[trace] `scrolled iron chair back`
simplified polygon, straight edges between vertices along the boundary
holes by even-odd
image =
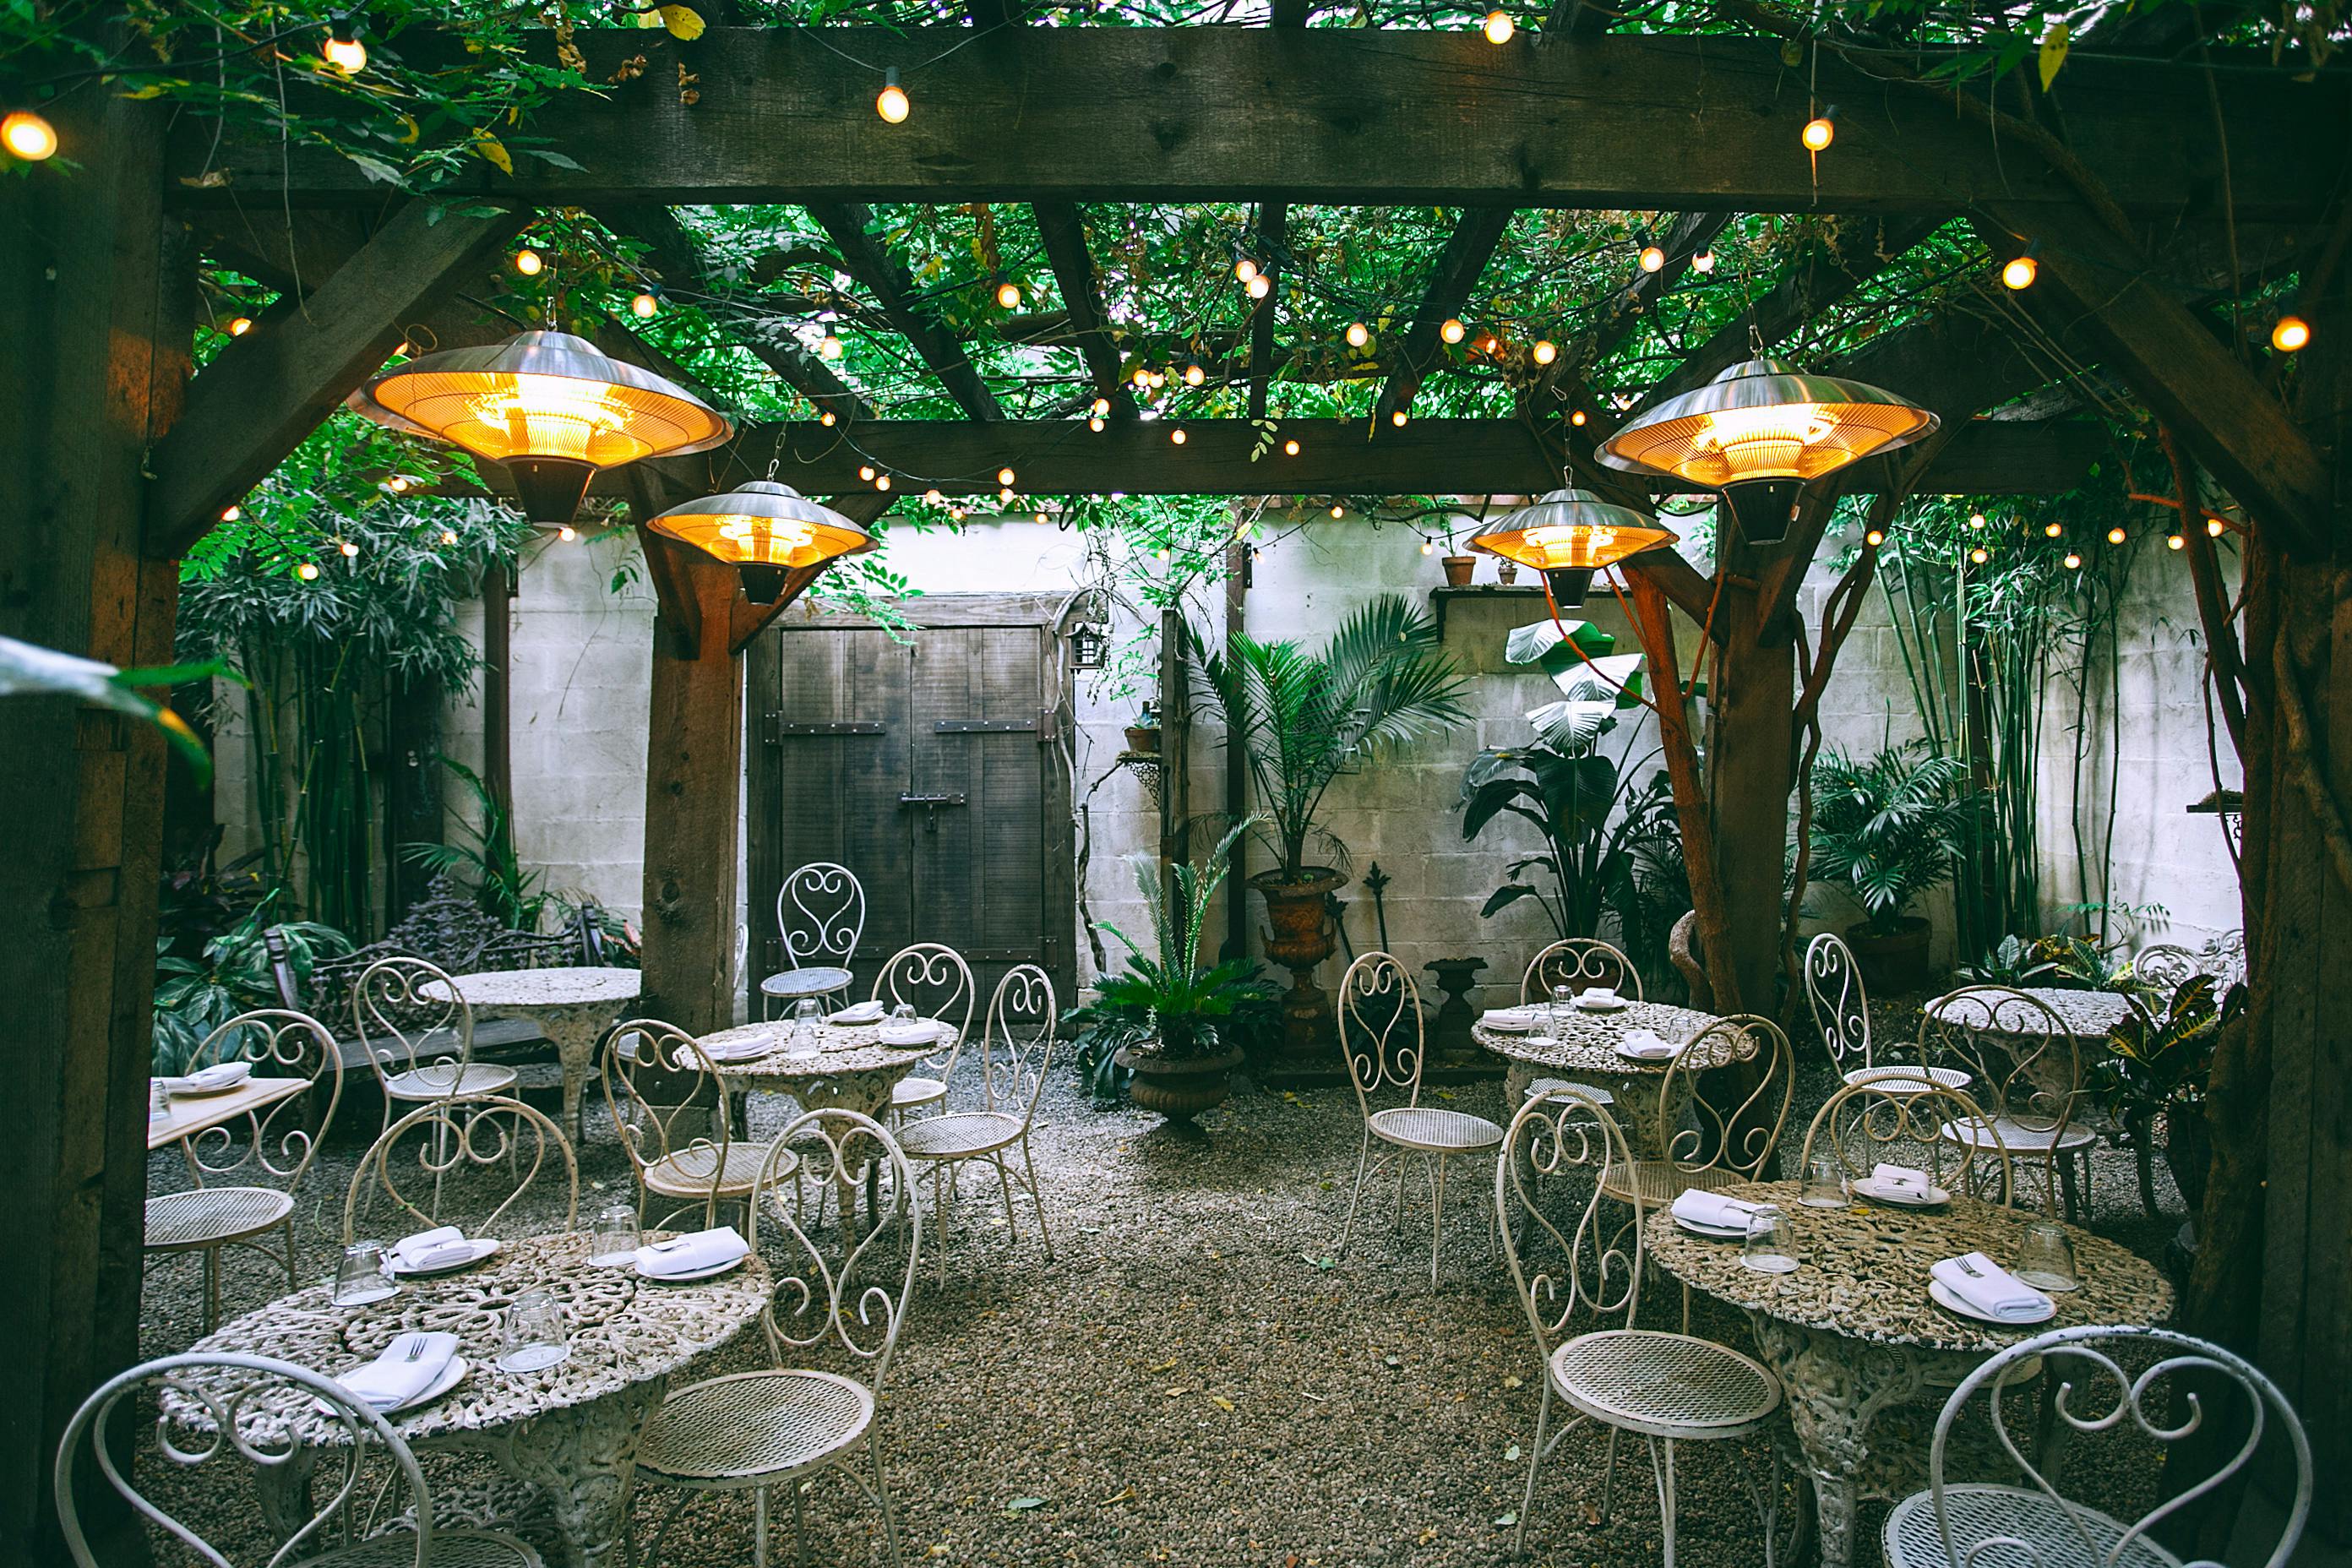
[[[2204,962],[2187,947],[2175,943],[2158,942],[2143,947],[2133,958],[2132,972],[2135,978],[2168,996],[2189,980],[2206,971]]]
[[[216,1127],[184,1142],[199,1185],[210,1177],[236,1175],[246,1186],[274,1183],[289,1192],[305,1173],[339,1105],[342,1088],[342,1063],[330,1030],[310,1016],[289,1008],[257,1009],[227,1020],[202,1041],[189,1059],[189,1070],[239,1061],[251,1064],[257,1078],[306,1078],[312,1088],[257,1110],[242,1121]]]
[[[722,1087],[691,1036],[665,1021],[640,1017],[617,1023],[605,1032],[600,1044],[604,1095],[615,1129],[637,1177],[641,1220],[648,1194],[644,1182],[649,1169],[659,1165],[691,1182],[709,1174],[711,1187],[703,1203],[706,1226],[715,1223],[717,1189],[725,1172],[731,1143],[731,1130]]]
[[[782,1129],[764,1157],[753,1191],[748,1240],[773,1268],[775,1284],[761,1318],[774,1365],[796,1364],[798,1354],[830,1345],[866,1365],[872,1392],[879,1397],[912,1297],[921,1240],[921,1215],[908,1161],[887,1131],[871,1118],[842,1107],[808,1111]],[[845,1191],[871,1178],[871,1228],[859,1236],[854,1226],[835,1226],[833,1251],[803,1228],[803,1218],[814,1216],[799,1201],[798,1181],[807,1178]]]
[[[2079,1038],[2053,1008],[2031,994],[1999,985],[1973,985],[1958,989],[1927,1005],[1921,1044],[1927,1062],[1968,1070],[1982,1091],[1972,1097],[1990,1118],[2005,1119],[2033,1140],[2030,1150],[2021,1138],[2010,1151],[2011,1166],[2038,1164],[2045,1180],[2044,1205],[2055,1207],[2059,1184],[2057,1146],[2074,1121],[2084,1084]]]
[[[2276,1385],[2256,1367],[2224,1348],[2169,1329],[2095,1325],[2055,1330],[2011,1346],[1979,1365],[1956,1387],[1936,1421],[1929,1456],[1929,1491],[1935,1531],[1953,1564],[2022,1560],[2032,1546],[2000,1530],[1979,1541],[1959,1537],[1948,1501],[1948,1470],[1952,1436],[1979,1391],[1990,1390],[1984,1405],[2007,1471],[2060,1510],[2069,1528],[2064,1541],[2047,1542],[2066,1552],[2065,1561],[2138,1562],[2134,1543],[2152,1540],[2166,1521],[2226,1485],[2252,1462],[2266,1431],[2274,1422],[2291,1450],[2296,1485],[2275,1544],[2263,1568],[2284,1568],[2300,1540],[2313,1501],[2314,1468],[2308,1439],[2295,1412]],[[2045,1418],[2082,1435],[2129,1430],[2164,1447],[2211,1424],[2245,1436],[2227,1459],[2195,1485],[2181,1489],[2126,1527],[2120,1541],[2093,1544],[2091,1510],[2062,1495],[2038,1461],[2044,1444],[2021,1442],[2003,1413],[2003,1393],[2046,1379]],[[2217,1404],[2215,1394],[2232,1403],[2242,1394],[2247,1403],[2238,1424]],[[2201,1558],[2187,1568],[2221,1568]],[[2134,1371],[2126,1362],[2148,1363]]]
[[[1633,1161],[1622,1131],[1607,1110],[1580,1088],[1573,1086],[1524,1103],[1508,1130],[1496,1176],[1496,1218],[1512,1279],[1545,1357],[1570,1332],[1570,1323],[1580,1310],[1602,1318],[1622,1312],[1630,1327],[1638,1312],[1643,1247],[1640,1205],[1602,1204],[1602,1192],[1612,1174],[1631,1171]]]
[[[1673,1128],[1667,1138],[1667,1160],[1686,1177],[1712,1172],[1745,1180],[1758,1180],[1778,1144],[1794,1096],[1794,1062],[1787,1037],[1774,1021],[1758,1015],[1731,1015],[1712,1020],[1685,1044],[1669,1064],[1661,1082],[1661,1126]],[[1744,1085],[1728,1110],[1703,1092],[1702,1078],[1710,1074],[1736,1074]],[[1686,1101],[1692,1124],[1676,1126],[1674,1115]]]
[[[2203,966],[2225,985],[2245,984],[2248,977],[2248,956],[2244,931],[2241,929],[2225,931],[2209,943]]]
[[[473,1016],[449,973],[425,959],[394,955],[369,964],[353,987],[352,1005],[359,1037],[380,1080],[421,1068],[429,1085],[445,1079],[454,1093],[472,1056]]]
[[[1549,1001],[1555,987],[1565,983],[1577,995],[1596,985],[1612,986],[1622,994],[1629,991],[1635,1001],[1645,999],[1642,978],[1626,955],[1613,945],[1599,938],[1572,937],[1557,941],[1538,952],[1524,971],[1520,991],[1522,1005]]]
[[[561,1230],[577,1229],[578,1166],[570,1141],[551,1119],[521,1100],[506,1096],[485,1094],[425,1102],[387,1127],[363,1156],[345,1198],[343,1243],[353,1241],[358,1205],[372,1188],[380,1190],[423,1228],[452,1222],[442,1217],[444,1186],[451,1178],[504,1164],[513,1186],[485,1216],[463,1222],[468,1236],[482,1238],[525,1196],[542,1172],[560,1167],[566,1184],[566,1211]],[[431,1185],[429,1207],[419,1207],[401,1188]],[[415,1144],[413,1171],[400,1145],[412,1138]]]
[[[926,1068],[941,1075],[950,1070],[965,1038],[969,1036],[977,999],[976,983],[966,961],[952,948],[941,943],[916,942],[893,954],[877,975],[870,996],[894,1007],[901,1003],[913,1006],[919,1015],[949,1025],[955,1034],[923,1059]]]
[[[171,1465],[190,1469],[222,1460],[218,1488],[238,1487],[251,1475],[302,1464],[313,1466],[298,1524],[267,1561],[269,1568],[308,1559],[364,1533],[363,1513],[413,1511],[414,1549],[372,1560],[422,1568],[435,1553],[429,1491],[416,1460],[386,1419],[323,1374],[286,1362],[242,1353],[213,1352],[170,1355],[131,1367],[100,1384],[70,1418],[54,1461],[55,1497],[66,1545],[77,1568],[100,1568],[83,1527],[74,1485],[80,1455],[87,1450],[107,1484],[148,1525],[176,1540],[196,1559],[218,1565],[229,1561],[188,1524],[142,1492],[119,1459],[129,1457],[132,1444],[110,1439],[110,1424],[126,1405],[137,1415],[154,1410],[157,1455]],[[369,1460],[381,1457],[393,1473],[379,1479]]]
[[[987,1009],[982,1057],[983,1109],[1017,1115],[1026,1121],[1034,1115],[1055,1041],[1058,1004],[1050,976],[1038,965],[1024,963],[1010,968],[995,988]]]
[[[788,969],[829,963],[845,969],[852,967],[866,920],[866,899],[861,882],[845,867],[831,862],[812,862],[797,868],[783,881],[777,895],[777,923]]]
[[[1816,1156],[1833,1158],[1846,1179],[1866,1178],[1878,1163],[1898,1164],[1926,1172],[1932,1184],[1948,1190],[1979,1186],[1975,1160],[1942,1134],[1946,1125],[1988,1121],[1976,1102],[1962,1090],[1907,1079],[1894,1092],[1867,1079],[1842,1088],[1826,1101],[1806,1129],[1798,1170],[1808,1173]],[[1994,1140],[2000,1178],[1992,1192],[2004,1194],[2013,1189],[2009,1152]]]
[[[1865,986],[1851,948],[1835,933],[1822,931],[1810,942],[1803,958],[1802,975],[1811,1016],[1837,1072],[1872,1066],[1872,1030]]]
[[[1374,1110],[1370,1098],[1386,1087],[1404,1090],[1406,1106],[1417,1105],[1425,1056],[1425,1030],[1417,988],[1401,962],[1389,953],[1375,952],[1363,954],[1350,964],[1340,982],[1337,1013],[1339,1043],[1367,1122]]]

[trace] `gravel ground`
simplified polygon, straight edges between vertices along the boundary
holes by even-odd
[[[1098,1112],[1058,1068],[1040,1110],[1034,1148],[1059,1260],[1047,1261],[1024,1204],[1018,1240],[1005,1235],[992,1188],[966,1180],[944,1289],[928,1256],[886,1395],[885,1461],[908,1560],[968,1563],[1272,1563],[1283,1568],[1408,1562],[1431,1568],[1507,1561],[1541,1388],[1533,1342],[1487,1223],[1493,1188],[1458,1164],[1448,1198],[1442,1286],[1429,1289],[1425,1186],[1412,1198],[1401,1238],[1389,1226],[1393,1191],[1369,1205],[1349,1258],[1333,1259],[1362,1125],[1347,1088],[1275,1094],[1246,1085],[1190,1133],[1135,1110]],[[1557,1450],[1538,1489],[1526,1562],[1600,1567],[1658,1563],[1660,1519],[1638,1447],[1626,1447],[1612,1521],[1597,1522],[1603,1439],[1580,1431]],[[1762,1448],[1689,1445],[1680,1475],[1680,1557],[1693,1568],[1748,1568],[1763,1560],[1747,1485]],[[305,1183],[300,1223],[306,1279],[329,1268],[342,1194],[376,1112],[362,1098]],[[740,1496],[696,1502],[657,1561],[683,1568],[748,1563],[752,1505]],[[832,1478],[807,1497],[812,1547],[819,1561],[884,1561],[878,1524],[851,1488]],[[2178,1209],[2153,1222],[2141,1214],[2129,1157],[2104,1152],[2095,1181],[2096,1228],[2154,1258],[2179,1223]],[[142,1348],[167,1354],[197,1338],[198,1272],[192,1260],[163,1260],[149,1269]],[[599,1112],[583,1154],[583,1208],[630,1184],[627,1165]],[[247,1310],[283,1289],[258,1260],[232,1258],[226,1270],[227,1311]],[[1437,1103],[1507,1121],[1496,1083],[1435,1090]],[[711,1374],[763,1364],[759,1335],[747,1332],[695,1371]],[[243,1515],[218,1493],[183,1492],[192,1519],[232,1531]],[[1831,1084],[1825,1065],[1804,1073],[1790,1136],[1795,1140]],[[1745,1325],[1702,1307],[1693,1329],[1746,1349]],[[2110,1462],[2105,1496],[2146,1486],[2139,1468]],[[642,1488],[637,1527],[648,1534],[671,1495]],[[185,1184],[175,1155],[152,1162],[153,1191]],[[782,1101],[761,1105],[754,1131],[782,1124]],[[1664,1327],[1670,1291],[1648,1318]]]

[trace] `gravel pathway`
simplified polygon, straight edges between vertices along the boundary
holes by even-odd
[[[1349,1258],[1333,1259],[1362,1125],[1347,1088],[1279,1094],[1245,1087],[1189,1134],[1135,1110],[1098,1112],[1058,1068],[1041,1107],[1034,1149],[1059,1261],[1046,1260],[1024,1202],[1018,1240],[1006,1237],[992,1184],[965,1180],[944,1289],[928,1256],[886,1397],[885,1458],[908,1561],[962,1563],[1269,1563],[1289,1568],[1363,1563],[1483,1564],[1507,1562],[1541,1386],[1532,1341],[1488,1226],[1492,1178],[1454,1166],[1441,1289],[1428,1288],[1426,1185],[1412,1194],[1402,1237],[1389,1229],[1394,1188],[1369,1204]],[[1545,1468],[1525,1562],[1615,1568],[1659,1562],[1658,1509],[1637,1447],[1625,1448],[1612,1521],[1598,1523],[1602,1436],[1577,1432]],[[1680,1557],[1693,1568],[1750,1568],[1763,1559],[1746,1484],[1762,1450],[1686,1446],[1680,1490]],[[305,1279],[329,1268],[343,1192],[376,1113],[362,1102],[306,1181],[300,1218]],[[739,1568],[751,1559],[751,1501],[743,1496],[696,1502],[658,1558],[674,1568]],[[813,1550],[821,1562],[885,1561],[877,1522],[845,1482],[825,1479],[807,1497]],[[150,1267],[142,1348],[165,1354],[197,1338],[197,1267],[172,1259]],[[2154,1258],[2179,1223],[2177,1211],[2153,1223],[2141,1215],[2129,1157],[2102,1154],[2095,1228]],[[583,1215],[630,1179],[599,1105],[582,1159]],[[248,1310],[284,1288],[258,1260],[233,1257],[225,1270],[227,1311]],[[1506,1121],[1497,1084],[1434,1090],[1435,1103]],[[748,1332],[698,1370],[709,1374],[762,1364],[759,1336]],[[1693,1330],[1746,1347],[1745,1325],[1702,1306]],[[1792,1140],[1830,1087],[1826,1067],[1803,1075]],[[643,1540],[671,1497],[643,1488],[636,1517]],[[152,1162],[152,1191],[186,1184],[175,1155]],[[184,1498],[194,1521],[237,1512],[224,1497]],[[758,1107],[754,1131],[780,1126],[789,1110],[781,1100]]]

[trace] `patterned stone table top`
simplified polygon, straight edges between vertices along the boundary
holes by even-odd
[[[1800,1268],[1774,1276],[1745,1268],[1738,1241],[1707,1239],[1684,1231],[1663,1208],[1646,1221],[1645,1245],[1657,1266],[1681,1281],[1734,1306],[1857,1340],[1958,1352],[1990,1353],[2053,1328],[2092,1324],[2154,1324],[2165,1321],[2173,1307],[2173,1289],[2153,1265],[2122,1247],[2070,1226],[2082,1287],[2053,1295],[2057,1313],[2044,1323],[2006,1328],[1962,1317],[1934,1303],[1927,1289],[1934,1262],[1978,1249],[2007,1267],[2025,1222],[2041,1215],[1958,1196],[1938,1211],[1859,1205],[1830,1210],[1798,1205],[1798,1183],[1781,1182],[1727,1185],[1725,1194],[1778,1204],[1790,1217]]]
[[[713,1068],[728,1079],[790,1081],[872,1073],[904,1074],[925,1058],[943,1054],[956,1039],[956,1032],[947,1025],[938,1040],[913,1047],[885,1045],[878,1038],[884,1023],[850,1026],[820,1025],[818,1054],[807,1058],[788,1055],[793,1026],[791,1019],[745,1025],[700,1037],[698,1043],[724,1053],[756,1041],[768,1047],[761,1055],[712,1060]]]
[[[2128,998],[2120,992],[2019,986],[2022,994],[2042,1003],[2085,1044],[2103,1041],[2112,1028],[2124,1021],[2130,1014]],[[2039,1009],[2023,1006],[2011,1000],[2001,1006],[1992,1006],[1989,998],[1963,996],[1946,1007],[1931,1005],[1923,1010],[1929,1017],[1957,1024],[1972,1024],[2002,1033],[2040,1035],[2048,1033],[2048,1018]]]
[[[612,966],[576,966],[483,972],[453,977],[459,995],[472,1007],[506,1009],[626,1003],[641,994],[642,970]],[[442,982],[429,982],[418,991],[433,1000],[444,1000]]]
[[[1647,1028],[1671,1044],[1685,1044],[1715,1020],[1713,1015],[1663,1004],[1633,1003],[1621,1011],[1607,1013],[1570,1009],[1565,1039],[1551,1038],[1547,1022],[1524,1034],[1498,1031],[1475,1021],[1470,1035],[1478,1045],[1500,1056],[1541,1068],[1624,1076],[1645,1074],[1663,1075],[1672,1058],[1641,1061],[1621,1055],[1615,1046],[1633,1029]],[[1548,1012],[1549,1005],[1538,1003],[1536,1007]]]
[[[592,1268],[585,1262],[588,1237],[575,1233],[514,1241],[480,1266],[446,1276],[403,1280],[400,1293],[363,1307],[336,1307],[326,1285],[297,1292],[231,1321],[191,1348],[196,1352],[226,1351],[273,1356],[335,1377],[373,1359],[400,1334],[415,1331],[456,1332],[469,1370],[448,1394],[391,1418],[404,1438],[415,1443],[448,1434],[490,1430],[590,1402],[677,1372],[696,1356],[727,1342],[757,1316],[771,1291],[770,1270],[759,1257],[709,1279],[668,1284],[641,1278],[630,1268]],[[571,1354],[562,1363],[538,1373],[510,1373],[497,1367],[507,1309],[518,1294],[544,1288],[560,1301],[569,1328]],[[343,1429],[318,1414],[307,1397],[278,1391],[299,1437],[310,1442],[340,1440]],[[224,1392],[247,1381],[247,1373],[224,1373],[182,1379],[201,1387],[211,1380]],[[173,1413],[185,1419],[194,1410],[193,1402]],[[255,1405],[267,1426],[268,1406]]]

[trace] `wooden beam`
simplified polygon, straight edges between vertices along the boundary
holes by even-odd
[[[303,311],[291,311],[233,340],[198,377],[190,392],[185,414],[151,452],[145,512],[149,552],[160,559],[176,558],[215,524],[223,510],[247,493],[398,347],[407,318],[460,285],[488,252],[519,231],[529,215],[500,210],[474,217],[420,200],[408,204],[311,295]]]
[[[1460,316],[1478,276],[1496,248],[1513,215],[1509,208],[1481,208],[1464,213],[1446,242],[1402,344],[1400,368],[1382,387],[1373,413],[1377,434],[1395,434],[1389,422],[1393,412],[1409,407],[1421,381],[1444,360],[1440,329],[1447,319]]]
[[[1097,395],[1109,399],[1115,414],[1131,417],[1135,411],[1132,395],[1121,380],[1122,356],[1111,338],[1077,205],[1066,202],[1040,202],[1033,209],[1067,318],[1070,337],[1081,353]]]
[[[887,317],[913,347],[968,416],[983,421],[1002,420],[1003,411],[953,334],[919,302],[919,293],[912,278],[873,231],[873,211],[862,202],[812,204],[810,210],[840,250],[845,269],[872,289]]]
[[[577,30],[590,79],[608,80],[625,59],[646,57],[643,74],[603,95],[566,94],[533,112],[530,132],[579,167],[520,159],[512,176],[469,166],[439,189],[446,197],[499,195],[521,204],[1250,200],[1275,189],[1293,203],[1818,212],[1941,212],[1990,201],[2073,206],[2077,193],[2031,152],[1915,95],[1891,93],[1823,51],[1816,91],[1841,107],[1838,151],[1814,167],[1792,134],[1806,95],[1773,38],[1604,34],[1498,51],[1474,32],[1181,26],[993,29],[711,28],[691,44],[635,28]],[[2313,221],[2340,186],[2352,138],[2352,85],[2340,71],[2294,83],[2262,57],[2221,52],[2210,85],[2230,133],[2226,187],[2206,75],[2200,66],[2088,57],[2069,60],[2063,84],[2074,150],[2128,211],[2166,221],[2220,216],[2227,188],[2238,221]],[[185,207],[257,202],[373,208],[384,189],[330,147],[251,135],[214,142],[215,125],[190,116],[181,127],[170,197]],[[871,111],[872,75],[841,69],[841,54],[877,62],[924,59],[913,116],[894,127]],[[457,37],[415,31],[401,40],[412,66],[460,68],[470,63]],[[673,87],[680,63],[701,75],[699,102],[682,106]],[[532,47],[555,68],[553,37]],[[1906,56],[1932,71],[1935,51]]]

